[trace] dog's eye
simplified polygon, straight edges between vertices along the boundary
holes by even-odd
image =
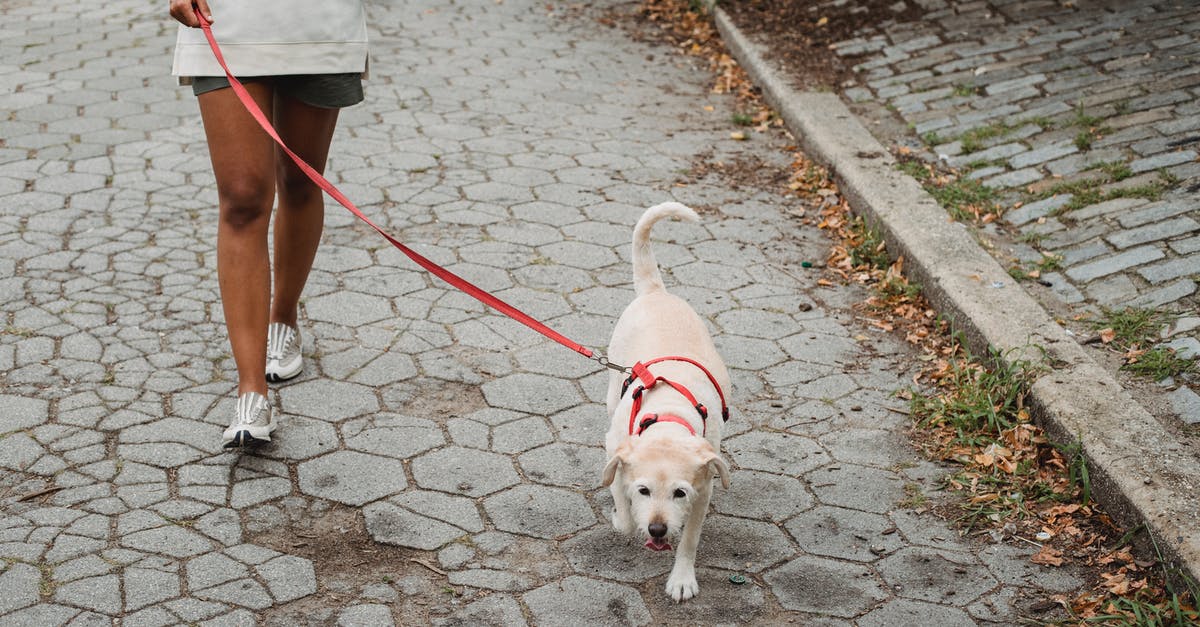
[[[638,488],[639,495],[640,494],[644,496],[649,496],[650,492],[649,488],[648,488],[644,486]]]
[[[674,498],[685,498],[686,496],[686,492],[682,489],[676,489],[673,494]]]

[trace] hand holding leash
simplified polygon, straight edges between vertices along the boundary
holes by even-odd
[[[172,17],[186,26],[196,28],[201,27],[201,19],[209,23],[212,23],[212,16],[206,0],[171,0],[169,12]]]

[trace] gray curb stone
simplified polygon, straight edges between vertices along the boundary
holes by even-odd
[[[1129,529],[1144,523],[1163,550],[1165,560],[1194,578],[1200,576],[1200,512],[1192,497],[1200,487],[1200,471],[1193,467],[1183,447],[1061,328],[959,224],[947,222],[944,210],[912,179],[900,173],[891,154],[862,125],[836,94],[797,92],[783,80],[720,8],[713,8],[716,24],[733,55],[779,112],[805,152],[829,167],[852,207],[878,225],[885,234],[888,250],[907,259],[909,271],[938,311],[949,317],[955,327],[964,331],[972,351],[984,355],[988,347],[996,347],[1007,361],[1025,360],[1055,364],[1053,369],[1033,383],[1031,397],[1036,416],[1055,442],[1079,441],[1089,464],[1094,492]],[[1044,348],[1044,356],[1032,347]]]

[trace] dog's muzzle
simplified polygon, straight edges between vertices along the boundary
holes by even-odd
[[[645,544],[646,547],[655,551],[662,551],[671,550],[671,544],[666,540],[667,526],[660,522],[654,522],[649,525],[647,530],[651,537]]]

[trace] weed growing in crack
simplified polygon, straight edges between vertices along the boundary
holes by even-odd
[[[855,266],[865,265],[877,269],[886,269],[890,262],[882,234],[876,226],[868,223],[862,216],[856,216],[850,226],[852,236],[847,249],[850,255],[851,263]]]
[[[1172,377],[1198,372],[1196,361],[1179,357],[1175,350],[1167,347],[1159,346],[1146,351],[1134,359],[1130,359],[1121,368],[1139,377],[1155,381],[1160,381]]]
[[[1121,368],[1137,376],[1156,381],[1200,371],[1196,361],[1179,357],[1175,350],[1164,346],[1151,347],[1160,339],[1162,330],[1176,318],[1177,314],[1152,309],[1126,308],[1119,310],[1104,308],[1100,317],[1088,323],[1097,333],[1096,340],[1122,355],[1124,362]]]

